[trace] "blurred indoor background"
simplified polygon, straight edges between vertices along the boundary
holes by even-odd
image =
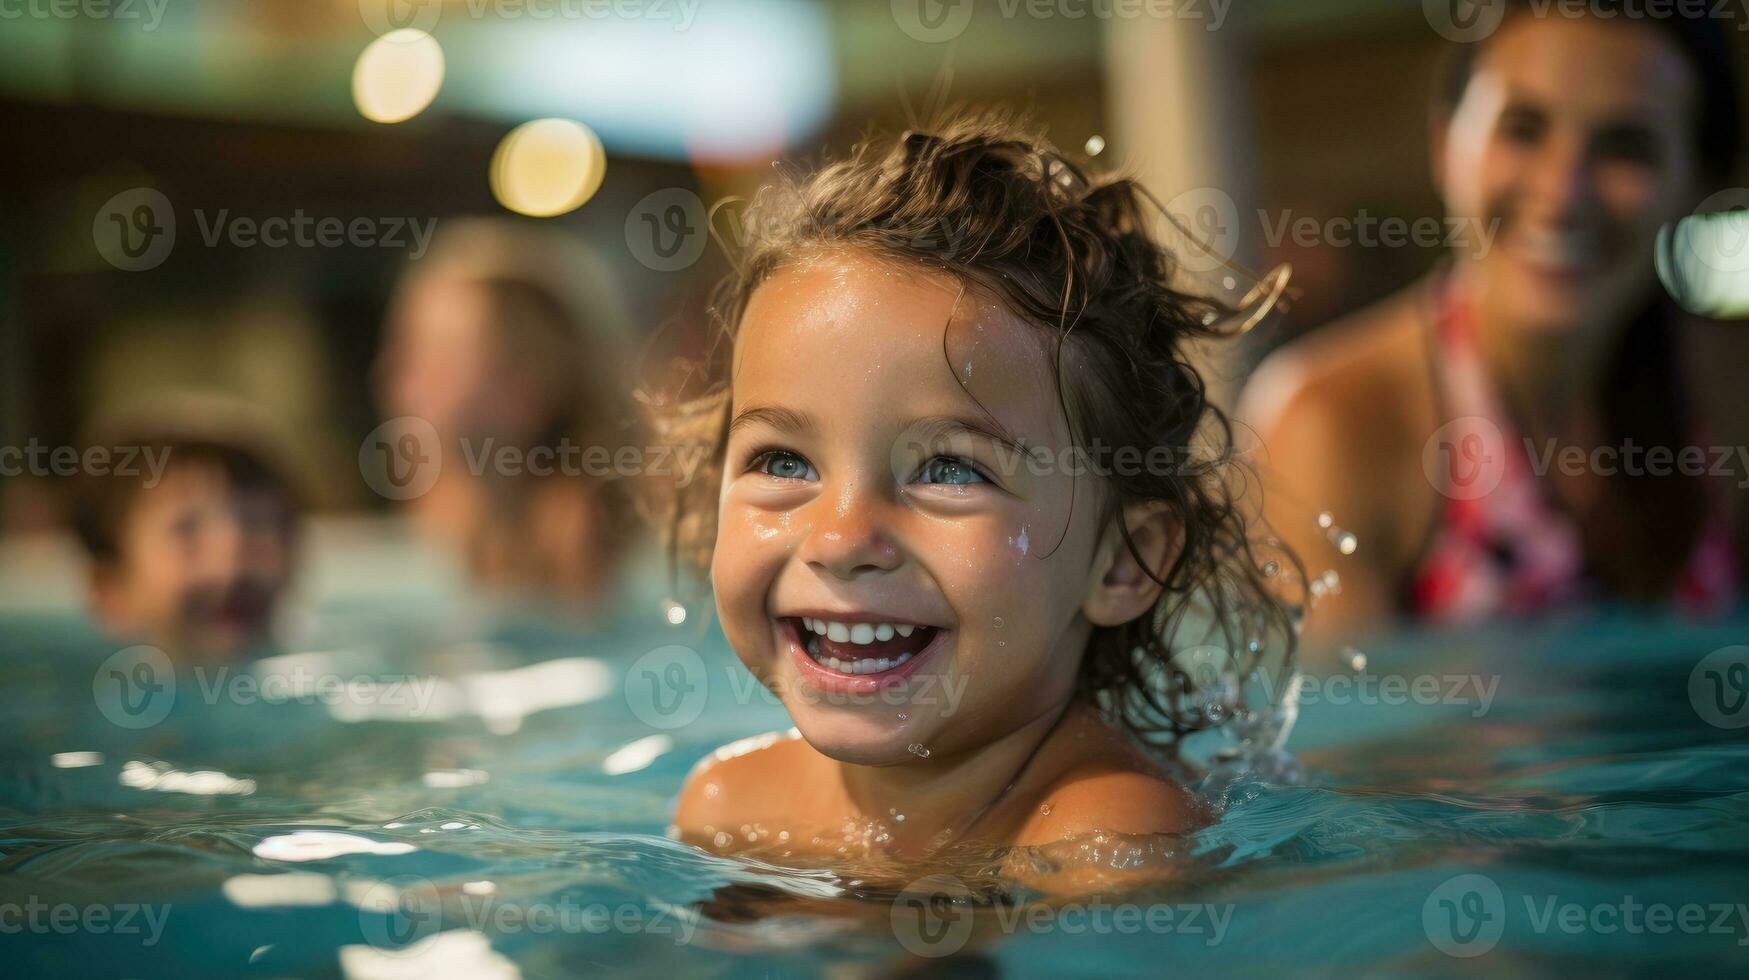
[[[237,393],[262,408],[288,446],[321,514],[386,510],[357,473],[358,446],[380,417],[368,378],[393,284],[420,248],[414,229],[458,215],[528,213],[572,231],[597,249],[621,287],[655,364],[684,349],[727,259],[699,228],[700,208],[749,193],[779,159],[810,158],[875,126],[896,127],[941,99],[1030,109],[1061,147],[1140,174],[1160,198],[1203,210],[1211,187],[1235,205],[1190,216],[1224,222],[1266,206],[1277,216],[1438,216],[1425,145],[1429,93],[1444,40],[1417,4],[1391,0],[1193,0],[1169,18],[1127,16],[1027,15],[1028,4],[845,0],[526,0],[116,0],[108,4],[19,0],[0,20],[0,379],[0,445],[70,445],[92,417],[165,389],[199,387]],[[1272,246],[1257,219],[1239,218],[1235,258],[1257,269],[1291,261],[1297,295],[1286,316],[1249,342],[1242,360],[1408,282],[1438,259],[1438,247],[1294,248],[1291,239]],[[106,202],[141,187],[160,191],[175,209],[175,246],[151,268],[128,272],[99,249]],[[227,234],[207,241],[215,222],[298,218],[372,221],[381,243],[243,248]],[[17,537],[60,526],[63,503],[54,483],[0,477],[0,528]],[[8,579],[40,584],[44,572],[12,563]],[[659,224],[695,240],[661,246]],[[733,241],[731,208],[718,232]]]

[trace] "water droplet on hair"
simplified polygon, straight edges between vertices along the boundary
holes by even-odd
[[[1280,567],[1279,562],[1274,560],[1270,560],[1265,562],[1261,569],[1263,574],[1267,577],[1272,577],[1279,573]]]
[[[1090,156],[1097,156],[1106,148],[1106,140],[1100,135],[1094,134],[1087,139],[1085,146],[1085,152]]]
[[[1319,527],[1328,529],[1333,526],[1334,520],[1333,515],[1328,511],[1323,511],[1317,515],[1317,522]]]
[[[927,759],[931,754],[930,750],[925,747],[920,743],[912,743],[907,746],[907,751],[921,758]]]
[[[1251,653],[1256,653],[1260,651],[1262,647],[1262,644],[1260,640],[1253,638],[1247,642],[1247,650]]]

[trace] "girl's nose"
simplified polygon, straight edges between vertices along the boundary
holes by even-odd
[[[811,565],[842,579],[852,579],[864,574],[892,571],[902,562],[901,550],[885,518],[883,503],[862,492],[855,485],[845,484],[827,504],[825,511],[803,544],[801,557]]]

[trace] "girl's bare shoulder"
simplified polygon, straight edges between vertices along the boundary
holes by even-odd
[[[1066,720],[1039,761],[1046,762],[1037,781],[1016,796],[1011,844],[1031,846],[1099,833],[1128,835],[1183,834],[1210,823],[1210,811],[1197,795],[1183,786],[1162,763],[1110,725],[1088,712]]]
[[[716,828],[763,820],[782,815],[786,789],[794,786],[799,767],[807,766],[815,754],[794,728],[741,739],[722,746],[696,763],[681,789],[675,810],[674,831],[683,840],[710,836]]]

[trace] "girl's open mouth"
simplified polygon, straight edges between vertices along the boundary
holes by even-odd
[[[846,680],[879,682],[909,674],[927,654],[945,631],[938,627],[896,622],[839,621],[811,616],[786,616],[779,619],[800,660],[827,676],[836,675]]]

